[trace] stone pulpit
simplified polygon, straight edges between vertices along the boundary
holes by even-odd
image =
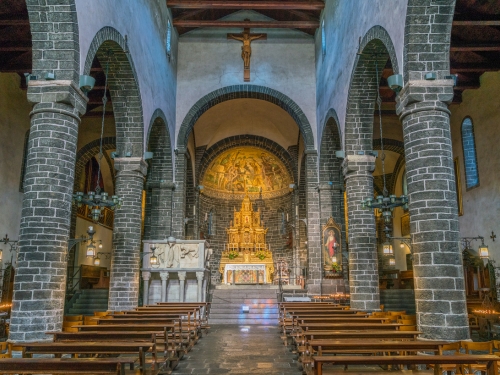
[[[248,284],[271,283],[274,270],[273,259],[271,251],[269,246],[266,242],[266,236],[268,229],[263,227],[261,220],[261,214],[260,209],[254,212],[251,200],[247,194],[242,202],[240,211],[234,210],[233,219],[230,224],[230,227],[226,229],[227,235],[227,242],[222,253],[219,270],[222,274],[223,282],[227,284]]]

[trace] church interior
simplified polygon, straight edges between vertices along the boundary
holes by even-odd
[[[500,3],[495,0],[177,0],[123,1],[51,0],[4,0],[0,5],[0,140],[1,205],[0,238],[0,373],[48,373],[191,374],[214,373],[255,374],[328,374],[348,367],[381,371],[385,365],[421,365],[440,371],[458,371],[458,365],[493,375],[497,366],[491,355],[500,351],[500,260],[499,217],[500,161],[486,155],[500,142]],[[453,350],[464,355],[451,364],[442,353]],[[433,352],[425,359],[415,357],[416,351]]]

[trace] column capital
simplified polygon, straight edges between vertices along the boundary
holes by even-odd
[[[169,276],[169,272],[160,272],[160,278],[163,282],[164,281],[168,280]]]
[[[178,273],[178,277],[180,281],[185,281],[186,277],[186,271],[181,271],[179,272]]]
[[[150,280],[151,274],[151,272],[147,271],[142,271],[142,277],[144,281],[146,281]]]
[[[203,271],[199,272],[196,272],[196,276],[198,280],[198,281],[202,281],[204,278],[205,272]]]
[[[355,175],[367,175],[372,176],[372,174],[375,169],[375,163],[376,157],[372,155],[347,155],[344,160],[342,164],[342,168],[345,178]]]
[[[450,113],[448,106],[454,98],[454,80],[450,79],[443,79],[441,80],[410,80],[396,97],[396,111],[402,121],[406,116],[419,112],[426,111],[443,111],[449,115]]]
[[[114,158],[114,165],[115,169],[117,172],[117,176],[121,173],[137,172],[146,177],[147,171],[148,166],[145,160],[141,157],[124,157],[122,158]]]
[[[77,117],[78,121],[80,120],[79,116],[85,114],[88,98],[72,80],[52,80],[48,81],[42,80],[33,80],[28,82],[28,92],[27,97],[29,102],[34,105],[43,104],[43,108],[36,108],[32,111],[31,115],[35,114],[39,111],[56,111],[56,108],[52,108],[51,104],[55,103],[72,106],[75,110],[70,116]]]

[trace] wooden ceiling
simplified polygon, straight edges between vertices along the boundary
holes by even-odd
[[[291,28],[300,30],[313,36],[319,26],[320,15],[325,3],[319,0],[237,0],[169,0],[168,4],[174,19],[174,24],[180,35],[200,27],[242,27]],[[479,87],[479,77],[486,71],[500,71],[500,0],[457,0],[453,26],[450,55],[451,73],[458,75],[458,84],[455,89],[454,103],[460,103],[463,91],[467,89],[475,89]],[[32,71],[32,47],[30,27],[25,0],[1,0],[0,5],[0,72],[18,73],[21,77],[21,87],[25,88],[24,73]],[[104,75],[99,62],[95,59],[91,73],[96,79],[96,85],[89,95],[90,99],[87,116],[99,116],[102,110],[102,98],[104,87]],[[272,19],[272,21],[261,23],[247,23],[240,21],[229,24],[221,18],[243,9],[252,9]],[[393,73],[389,63],[383,73],[381,92],[386,108],[393,112],[395,94],[386,86],[386,78]],[[111,107],[108,102],[107,113],[112,116]]]

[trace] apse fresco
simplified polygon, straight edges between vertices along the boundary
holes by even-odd
[[[283,195],[289,192],[289,186],[292,182],[290,176],[283,163],[274,155],[262,149],[251,147],[237,147],[224,152],[211,162],[204,175],[202,183],[205,189],[204,193],[212,196],[224,198],[230,198],[235,195],[245,194],[245,192],[254,197],[259,196],[262,190],[262,197],[275,197]]]

